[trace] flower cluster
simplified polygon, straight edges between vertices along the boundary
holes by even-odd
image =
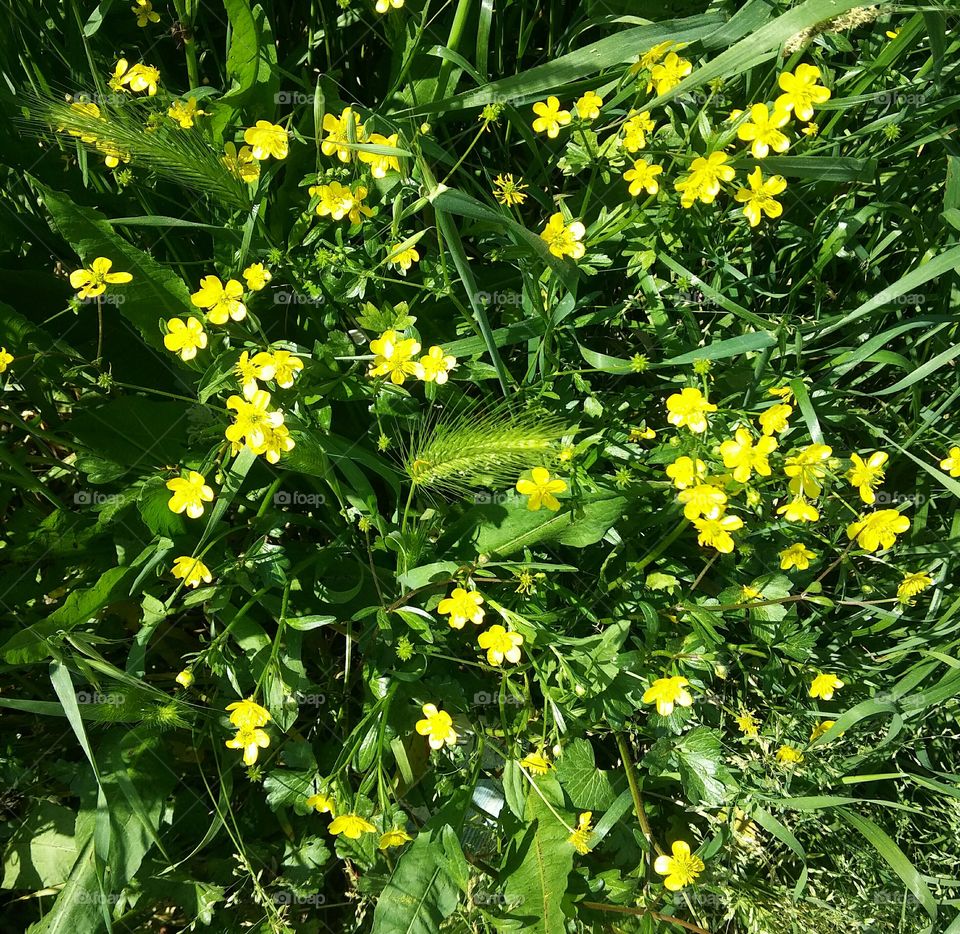
[[[387,377],[395,385],[402,385],[408,377],[414,377],[422,381],[442,385],[447,382],[450,373],[457,365],[456,357],[448,354],[438,345],[431,346],[427,352],[416,359],[421,350],[421,344],[414,338],[403,338],[394,330],[388,330],[369,342],[374,358],[368,372],[371,377]]]

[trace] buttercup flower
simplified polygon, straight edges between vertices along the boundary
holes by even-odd
[[[362,217],[369,217],[373,215],[373,210],[363,203],[369,191],[363,186],[359,186],[354,190],[335,181],[327,185],[313,186],[309,189],[309,193],[320,197],[315,211],[320,216],[330,216],[333,220],[338,221],[346,217],[354,224],[360,224]]]
[[[128,60],[121,58],[116,63],[113,74],[108,81],[108,85],[112,91],[127,93],[129,90],[125,85],[124,79],[128,69]]]
[[[850,454],[850,459],[852,466],[845,476],[852,486],[857,488],[862,501],[868,505],[872,505],[876,499],[874,488],[882,482],[884,477],[884,467],[888,459],[888,454],[879,451],[871,454],[865,462],[857,453]]]
[[[894,509],[884,509],[869,514],[848,526],[847,533],[849,539],[856,540],[859,546],[865,550],[872,552],[889,548],[895,544],[897,535],[906,532],[910,525],[910,519]]]
[[[749,431],[743,428],[737,428],[734,438],[723,442],[719,448],[725,467],[733,469],[733,478],[740,483],[747,483],[754,471],[761,476],[768,476],[772,473],[768,460],[769,455],[777,448],[777,440],[768,436],[761,437],[755,445]]]
[[[369,372],[370,377],[388,376],[395,385],[402,385],[407,376],[417,375],[419,364],[412,359],[421,350],[421,344],[412,338],[400,339],[395,330],[389,330],[370,342],[370,349],[374,356],[374,361]]]
[[[272,275],[263,263],[253,263],[244,269],[242,273],[248,289],[252,291],[260,291],[271,281]]]
[[[809,64],[800,64],[793,73],[785,72],[778,77],[779,86],[785,92],[775,100],[775,108],[779,110],[792,111],[798,120],[808,121],[813,117],[814,106],[824,103],[832,96],[829,89],[816,83],[820,78],[820,69]]]
[[[207,320],[213,325],[225,325],[228,320],[239,321],[246,317],[247,310],[245,304],[241,301],[243,294],[243,285],[235,279],[230,279],[224,284],[217,276],[209,275],[201,278],[199,290],[191,295],[191,302],[195,307],[207,309]]]
[[[378,848],[382,851],[392,847],[399,847],[413,838],[402,828],[394,828],[381,834],[378,844]],[[399,0],[401,6],[404,0]],[[397,0],[392,1],[397,3]]]
[[[897,590],[897,597],[900,602],[905,605],[912,605],[914,597],[929,587],[933,585],[934,581],[929,575],[923,572],[905,574]]]
[[[581,120],[594,120],[599,116],[601,108],[603,104],[603,100],[595,91],[588,91],[575,102],[575,107]]]
[[[798,764],[803,762],[804,757],[800,751],[789,745],[785,744],[779,747],[776,753],[776,758],[781,764],[788,765]]]
[[[560,127],[570,123],[571,115],[569,111],[560,109],[560,103],[558,98],[550,95],[545,102],[535,102],[532,108],[537,117],[533,122],[532,126],[535,132],[546,132],[550,139],[558,137]]]
[[[129,9],[136,14],[137,26],[142,28],[147,26],[148,23],[156,23],[160,21],[160,16],[153,9],[151,0],[135,0],[135,5]]]
[[[325,813],[329,813],[334,817],[336,805],[334,799],[330,796],[319,792],[309,796],[306,800],[307,807],[321,814]]]
[[[506,173],[495,178],[493,193],[498,202],[508,206],[521,205],[528,196],[523,191],[527,187],[523,182],[522,177],[515,181],[512,174]]]
[[[448,374],[458,365],[455,356],[444,354],[442,346],[431,346],[427,354],[421,357],[417,364],[416,375],[419,379],[429,382],[435,382],[439,385],[445,384],[448,379]]]
[[[284,425],[268,426],[264,429],[264,442],[258,446],[251,446],[253,453],[259,456],[263,455],[269,463],[274,464],[278,462],[282,454],[290,451],[296,446],[288,428]]]
[[[836,675],[829,673],[821,673],[814,677],[809,689],[809,696],[829,701],[833,698],[834,692],[845,685]]]
[[[644,159],[634,160],[633,167],[625,172],[623,176],[625,181],[629,182],[629,194],[635,196],[644,191],[651,196],[659,192],[659,184],[656,177],[664,171],[661,165],[647,163]]]
[[[377,0],[376,5],[376,11],[381,14],[385,14],[392,9],[398,9],[402,8],[404,4],[404,0]],[[384,847],[380,846],[382,850]]]
[[[787,548],[779,552],[780,564],[781,569],[786,570],[793,568],[800,570],[805,570],[809,568],[810,562],[817,557],[816,553],[809,549],[803,543],[794,543]]]
[[[0,347],[0,373],[5,372],[9,365],[15,358],[7,351],[6,347]]]
[[[810,137],[814,137],[818,135],[819,131],[818,123],[812,122],[802,128],[800,132],[804,135]]]
[[[737,132],[739,140],[752,142],[751,153],[757,160],[766,157],[771,149],[779,154],[789,149],[789,138],[780,130],[790,122],[790,112],[776,109],[771,113],[765,104],[759,103],[750,107],[750,121],[740,125]]]
[[[185,689],[189,689],[195,681],[195,677],[189,669],[186,669],[179,672],[175,678],[176,683]]]
[[[955,446],[950,448],[949,452],[947,457],[940,461],[939,465],[941,469],[948,471],[951,477],[960,477],[960,446]]]
[[[657,873],[666,876],[664,880],[665,888],[671,891],[677,891],[694,882],[698,876],[705,868],[703,861],[691,852],[690,846],[685,841],[677,840],[671,846],[671,855],[659,855],[654,862],[654,868]]]
[[[749,737],[757,737],[759,734],[759,725],[754,715],[748,711],[744,710],[741,714],[735,717],[735,721],[741,733]]]
[[[322,127],[327,136],[321,143],[321,152],[326,156],[330,156],[336,153],[338,159],[343,163],[349,163],[352,158],[353,151],[350,147],[350,128],[353,124],[353,141],[358,143],[364,142],[365,132],[363,125],[350,107],[345,107],[339,118],[329,113],[324,116]]]
[[[461,587],[456,587],[450,596],[440,601],[437,608],[438,612],[449,617],[448,622],[451,627],[457,629],[462,629],[468,620],[476,624],[481,624],[486,612],[480,607],[484,601],[482,596],[475,590],[467,590]]]
[[[524,641],[521,634],[507,631],[503,626],[494,625],[478,636],[479,648],[487,650],[487,659],[490,665],[499,666],[505,660],[513,665],[519,662],[521,655],[520,646]]]
[[[678,676],[655,679],[642,696],[642,703],[656,703],[658,714],[665,717],[671,715],[675,705],[686,707],[692,706],[693,700],[692,695],[685,689],[689,682],[686,678]]]
[[[637,113],[631,113],[625,121],[622,128],[624,149],[628,152],[635,152],[645,147],[648,135],[653,133],[655,125],[648,110]]]
[[[551,766],[549,759],[543,752],[538,750],[528,753],[520,762],[521,766],[536,775],[545,775],[550,770]]]
[[[835,725],[836,721],[832,720],[824,720],[812,728],[810,738],[810,742],[813,742],[823,735]]]
[[[167,114],[169,117],[178,123],[181,129],[189,129],[194,126],[196,117],[207,114],[204,110],[199,109],[196,98],[190,98],[186,102],[179,100],[173,102],[168,109]]]
[[[169,508],[175,513],[180,514],[184,512],[192,519],[200,518],[204,511],[204,503],[213,501],[214,495],[212,488],[207,485],[204,476],[198,472],[191,470],[186,477],[177,477],[166,482],[166,487],[174,494],[168,502]]]
[[[584,855],[590,851],[590,842],[592,835],[591,827],[592,813],[588,811],[580,814],[577,827],[573,831],[569,837],[567,842],[571,844],[579,854]]]
[[[280,388],[286,389],[292,387],[297,373],[301,371],[304,365],[301,359],[290,352],[282,349],[276,350],[269,354],[274,372],[274,378]],[[260,377],[267,379],[271,377]]]
[[[281,426],[285,418],[281,410],[270,412],[268,408],[272,397],[265,390],[256,390],[247,399],[234,395],[228,398],[227,407],[235,411],[235,419],[233,424],[227,427],[225,434],[226,438],[238,445],[242,442],[255,450],[262,447],[267,439],[267,431]]]
[[[240,381],[244,398],[249,399],[259,388],[257,380],[268,380],[273,378],[275,370],[272,356],[266,352],[259,352],[251,359],[248,351],[243,351],[234,369]]]
[[[130,154],[122,150],[113,142],[106,140],[101,140],[96,142],[96,149],[103,154],[106,167],[113,169],[117,167],[121,162],[126,163],[130,162]]]
[[[328,827],[329,832],[335,836],[341,834],[350,839],[358,839],[365,833],[375,833],[376,829],[374,825],[362,817],[356,814],[345,814],[335,818]]]
[[[675,487],[681,490],[699,483],[706,475],[707,471],[706,464],[699,458],[695,460],[687,456],[682,456],[666,467],[665,471],[668,477],[672,480]]]
[[[257,728],[238,730],[234,737],[226,741],[225,745],[229,748],[243,750],[243,761],[245,765],[250,766],[254,765],[258,759],[259,749],[266,748],[270,745],[270,737],[264,730]]]
[[[646,89],[649,93],[655,86],[657,95],[663,95],[680,83],[682,79],[690,74],[692,70],[692,63],[673,52],[669,52],[663,62],[653,65],[650,71],[650,78]]]
[[[638,62],[630,68],[632,73],[650,69],[656,64],[661,61],[671,47],[675,44],[673,40],[667,40],[655,45],[641,56]]]
[[[401,243],[395,244],[388,248],[387,264],[398,269],[399,273],[404,277],[414,263],[419,261],[420,255],[413,245],[405,246]]]
[[[717,410],[717,406],[708,402],[699,389],[686,386],[680,393],[671,394],[666,401],[669,423],[677,427],[687,427],[691,432],[698,433],[704,432],[708,425],[707,414]]]
[[[371,167],[371,173],[374,178],[384,178],[389,170],[400,172],[400,165],[397,156],[389,153],[376,153],[362,150],[357,153],[359,160]],[[398,147],[398,134],[393,134],[388,137],[374,133],[366,141],[367,143],[394,149]]]
[[[263,160],[273,157],[277,159],[284,159],[288,154],[289,144],[288,133],[282,126],[276,125],[264,120],[258,120],[254,126],[246,129],[244,133],[244,142],[250,146],[253,158]]]
[[[782,433],[789,427],[788,420],[793,411],[792,406],[780,403],[772,406],[759,415],[758,422],[764,435],[770,435]]]
[[[581,222],[575,221],[567,225],[564,220],[562,213],[558,212],[551,216],[540,236],[548,244],[551,255],[561,258],[568,255],[575,260],[582,258],[585,253],[585,245],[581,242],[585,234],[585,227]]]
[[[554,494],[566,491],[567,487],[566,482],[559,478],[551,479],[549,471],[541,466],[531,469],[531,478],[518,480],[516,486],[517,492],[528,497],[527,508],[531,511],[538,511],[543,505],[552,511],[558,511],[561,505]]]
[[[815,522],[819,520],[819,512],[816,507],[807,501],[800,495],[777,509],[777,514],[785,516],[786,521],[791,522]]]
[[[758,167],[748,175],[749,188],[740,188],[736,193],[735,197],[738,202],[744,203],[743,212],[752,227],[756,227],[760,222],[763,214],[770,218],[780,217],[783,209],[781,203],[775,200],[775,196],[783,192],[786,187],[786,181],[782,176],[776,175],[764,180],[762,174],[761,169]]]
[[[123,284],[131,282],[133,277],[130,273],[124,272],[111,273],[112,261],[104,257],[96,257],[89,267],[74,271],[70,275],[69,280],[72,287],[78,290],[78,298],[83,299],[93,298],[105,293],[108,284]]]
[[[225,708],[230,714],[230,722],[239,730],[250,730],[264,726],[272,720],[269,712],[251,698],[247,698],[240,701],[233,702]]]
[[[168,332],[164,337],[164,344],[167,349],[180,355],[182,360],[187,361],[195,358],[198,349],[206,348],[208,339],[201,322],[193,316],[189,316],[185,322],[179,318],[171,318],[166,323]]]
[[[674,187],[681,195],[681,205],[685,208],[690,208],[698,200],[706,204],[712,203],[720,191],[721,182],[730,182],[736,175],[733,167],[726,164],[728,157],[726,153],[717,151],[706,157],[698,157],[692,163],[687,176],[675,182]]]
[[[224,156],[220,159],[230,172],[243,181],[249,183],[254,182],[260,177],[260,164],[254,159],[251,148],[247,146],[242,146],[239,151],[233,142],[227,142],[224,147]]]
[[[452,725],[452,719],[448,713],[439,709],[433,704],[423,704],[422,710],[425,718],[416,723],[415,728],[419,735],[427,736],[430,747],[435,750],[441,748],[445,745],[452,746],[456,744],[458,736]]]
[[[681,490],[678,494],[677,499],[684,507],[684,515],[688,520],[693,521],[703,516],[712,519],[720,517],[724,511],[727,501],[727,497],[723,490],[713,484],[696,483]]]
[[[160,77],[159,69],[154,66],[141,64],[133,65],[123,76],[122,82],[135,92],[147,91],[149,96],[156,96]]]
[[[738,516],[724,515],[716,518],[702,517],[692,521],[699,533],[697,542],[704,547],[712,547],[722,554],[728,554],[732,552],[734,547],[734,540],[729,533],[743,527],[743,521]]]
[[[832,449],[826,445],[815,443],[808,446],[795,455],[786,458],[784,471],[789,480],[788,489],[795,496],[803,495],[809,498],[816,498],[822,491],[822,486],[819,481],[825,474],[825,462],[832,456]]]
[[[202,583],[211,583],[213,579],[212,573],[199,559],[188,556],[181,556],[176,559],[172,571],[173,576],[184,581],[184,586],[196,589]]]

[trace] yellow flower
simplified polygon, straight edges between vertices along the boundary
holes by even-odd
[[[738,517],[730,515],[725,515],[718,517],[705,517],[692,520],[699,533],[697,542],[704,547],[713,547],[719,552],[725,554],[732,553],[734,546],[734,540],[729,533],[743,527],[743,521]]]
[[[97,297],[105,292],[108,284],[123,284],[131,282],[133,277],[130,273],[124,272],[111,273],[112,261],[104,257],[96,257],[88,268],[84,268],[71,272],[69,279],[71,287],[78,290],[78,298],[84,299]]]
[[[631,67],[631,73],[636,73],[642,70],[649,70],[656,64],[660,62],[669,49],[676,43],[672,40],[667,40],[655,45],[641,56],[639,60],[635,65]]]
[[[762,590],[756,588],[751,585],[745,585],[747,584],[741,586],[741,600],[747,602],[762,598],[763,595]]]
[[[631,428],[630,431],[628,440],[635,443],[644,440],[650,440],[656,438],[656,431],[648,426],[644,428]]]
[[[679,393],[671,394],[666,401],[669,423],[677,427],[687,427],[692,433],[701,433],[705,431],[708,425],[707,414],[717,410],[717,406],[708,402],[700,390],[696,388],[686,387]]]
[[[527,508],[531,511],[538,511],[543,505],[552,511],[558,511],[561,505],[554,494],[563,492],[567,490],[567,485],[565,481],[559,478],[551,479],[549,471],[541,466],[531,469],[531,479],[519,479],[516,484],[516,492],[528,497]]]
[[[225,284],[216,276],[210,275],[201,278],[199,290],[191,295],[191,303],[196,307],[206,309],[208,322],[214,325],[225,325],[229,319],[236,321],[242,321],[248,312],[242,300],[243,294],[243,285],[235,279],[229,279]]]
[[[892,30],[886,30],[884,35],[888,38],[892,40],[897,38],[900,32],[899,28]]]
[[[793,568],[800,570],[804,570],[808,569],[811,561],[817,558],[816,553],[808,549],[803,543],[794,543],[787,548],[779,552],[780,564],[781,569],[786,570]]]
[[[749,431],[743,428],[738,428],[735,433],[735,438],[723,442],[720,447],[720,453],[727,468],[733,468],[733,478],[740,483],[747,483],[753,471],[762,476],[768,476],[772,473],[768,460],[769,455],[777,448],[777,442],[774,438],[767,436],[760,438],[755,445]]]
[[[690,707],[693,701],[691,694],[685,689],[689,683],[686,678],[679,676],[674,677],[658,678],[647,688],[642,697],[642,703],[656,703],[657,711],[661,716],[668,716],[672,714],[675,705]]]
[[[792,406],[780,403],[772,406],[759,415],[758,422],[764,435],[769,435],[782,433],[789,427],[788,420],[793,411]]]
[[[372,177],[380,179],[384,178],[389,170],[400,172],[400,166],[397,156],[389,153],[377,153],[365,151],[358,151],[358,158],[361,162],[370,165]],[[398,148],[398,134],[393,134],[388,137],[374,133],[365,142],[394,149]]]
[[[776,753],[777,760],[782,764],[787,765],[798,764],[802,762],[804,758],[801,752],[790,745],[784,744],[779,747]]]
[[[801,64],[796,69],[794,73],[784,72],[778,78],[779,87],[785,92],[775,100],[775,108],[779,110],[792,111],[798,120],[808,121],[813,117],[814,106],[824,103],[832,96],[829,89],[816,83],[820,78],[820,71],[816,66]]]
[[[581,120],[594,120],[600,115],[600,109],[603,105],[603,99],[594,91],[588,91],[575,102],[575,107]]]
[[[175,682],[185,689],[189,689],[195,681],[195,677],[189,669],[185,669],[178,673],[175,678]]]
[[[906,573],[897,589],[897,597],[900,602],[905,605],[912,605],[914,597],[929,587],[933,585],[933,578],[924,572]]]
[[[263,263],[254,263],[245,268],[242,273],[248,289],[252,291],[260,291],[271,281],[272,275],[268,269],[266,269]]]
[[[960,477],[960,446],[955,446],[950,448],[947,457],[940,461],[939,465],[942,470],[949,471],[950,477]]]
[[[239,379],[244,397],[250,399],[259,389],[257,380],[268,380],[274,377],[273,357],[268,352],[261,352],[250,358],[249,353],[245,350],[241,355],[234,369]]]
[[[395,268],[399,267],[398,272],[405,277],[414,262],[419,262],[420,254],[413,245],[405,246],[401,243],[397,243],[388,248],[387,264]]]
[[[374,360],[369,372],[369,376],[388,376],[395,385],[402,385],[407,376],[417,375],[419,364],[412,359],[421,350],[421,344],[412,338],[404,339],[398,338],[396,330],[388,330],[370,342],[370,349],[374,355]]]
[[[810,739],[811,744],[825,734],[830,729],[835,725],[836,721],[832,720],[824,720],[812,728]]]
[[[154,66],[141,64],[133,65],[123,76],[122,83],[128,86],[131,91],[138,92],[146,90],[149,96],[155,96],[160,78],[160,71]]]
[[[254,182],[260,177],[260,164],[254,159],[250,146],[242,146],[239,151],[233,142],[227,142],[224,148],[224,155],[220,160],[230,172],[243,181],[249,183]]]
[[[850,459],[852,466],[845,476],[852,486],[856,487],[863,502],[871,506],[877,500],[873,488],[882,482],[884,477],[884,466],[888,459],[888,454],[879,451],[872,453],[865,462],[857,453],[851,454]]]
[[[211,583],[213,579],[212,573],[199,559],[188,556],[181,556],[176,559],[172,571],[173,576],[184,581],[184,586],[196,589],[201,582]]]
[[[820,517],[817,508],[805,500],[802,496],[798,496],[777,509],[777,514],[785,516],[786,521],[791,522],[817,522]]]
[[[122,162],[127,164],[130,160],[130,154],[120,149],[115,143],[105,140],[95,142],[97,150],[103,154],[105,158],[105,165],[112,169],[117,167]]]
[[[680,83],[682,79],[690,74],[692,70],[692,63],[678,56],[675,52],[670,52],[662,62],[652,66],[650,70],[650,78],[646,89],[649,93],[655,86],[657,95],[663,95]]]
[[[262,444],[251,448],[256,455],[264,455],[269,463],[274,464],[278,462],[282,453],[288,452],[296,446],[294,441],[285,425],[280,425],[275,427],[267,426],[264,431],[264,440]]]
[[[822,486],[819,481],[825,474],[825,462],[832,456],[832,449],[826,445],[814,443],[801,450],[798,454],[788,457],[785,462],[784,472],[790,480],[788,487],[790,492],[796,496],[803,495],[813,499],[822,493]]]
[[[821,673],[814,677],[808,692],[810,697],[817,698],[828,701],[832,699],[835,691],[843,687],[844,683],[836,675],[828,673]]]
[[[135,0],[136,5],[130,8],[136,15],[137,26],[142,28],[147,26],[148,23],[156,23],[160,21],[160,16],[153,9],[151,0]]]
[[[513,174],[498,175],[494,180],[493,194],[498,202],[507,206],[521,205],[528,196],[523,191],[527,187],[523,182],[522,177],[514,181]]]
[[[751,737],[757,737],[759,734],[759,723],[753,714],[745,710],[735,718],[738,728],[744,735]]]
[[[173,102],[168,109],[167,114],[170,118],[177,122],[182,129],[189,129],[193,127],[195,118],[202,115],[206,115],[206,112],[198,108],[198,104],[196,98],[191,98],[185,102],[178,100]]]
[[[630,183],[628,191],[631,196],[636,196],[643,190],[649,195],[655,195],[659,190],[659,183],[655,177],[663,172],[663,166],[656,164],[649,164],[643,159],[634,160],[633,167],[624,173],[624,180]]]
[[[378,847],[382,852],[391,847],[399,847],[413,838],[402,828],[394,828],[380,835]],[[399,6],[403,4],[403,0],[399,0]],[[398,0],[391,0],[397,4]],[[380,0],[380,2],[386,2],[386,0]]]
[[[435,382],[439,385],[446,384],[449,372],[457,366],[457,360],[453,355],[445,355],[442,347],[434,345],[429,348],[428,353],[421,357],[417,365],[416,376],[420,379],[427,382]]]
[[[800,130],[802,134],[809,137],[814,137],[818,135],[819,131],[819,125],[815,122],[810,122]]]
[[[728,159],[727,153],[715,152],[706,157],[698,157],[692,163],[687,176],[675,182],[674,188],[681,193],[681,205],[685,208],[690,208],[698,200],[706,204],[712,204],[720,190],[720,182],[730,182],[736,175],[733,167],[725,164]]]
[[[452,746],[456,744],[458,736],[452,725],[452,719],[449,714],[428,703],[423,705],[422,710],[425,718],[416,723],[415,728],[418,734],[422,736],[427,736],[430,747],[435,750],[440,749],[445,745]]]
[[[214,497],[213,489],[207,485],[204,476],[198,472],[190,470],[186,478],[180,477],[174,478],[166,482],[166,486],[173,494],[168,503],[169,508],[175,513],[180,514],[185,511],[188,516],[193,519],[199,518],[204,512],[204,502],[211,502]]]
[[[329,113],[324,116],[322,127],[327,136],[321,143],[321,151],[326,157],[336,153],[338,159],[343,163],[349,163],[352,157],[350,129],[353,125],[353,142],[364,142],[365,130],[359,119],[353,112],[351,107],[345,107],[339,118]]]
[[[234,423],[227,428],[225,434],[227,439],[239,445],[242,441],[252,449],[262,448],[267,440],[267,431],[283,425],[284,417],[282,411],[268,412],[271,396],[265,390],[256,390],[246,399],[235,395],[228,397],[227,407],[236,411]]]
[[[681,456],[671,464],[667,466],[665,471],[668,477],[672,480],[675,487],[681,490],[699,483],[701,479],[705,477],[707,472],[706,464],[699,458],[695,460],[687,456]]]
[[[362,217],[371,217],[374,211],[363,203],[369,191],[363,186],[358,186],[355,191],[335,181],[327,185],[313,186],[309,189],[310,194],[318,196],[319,200],[316,209],[317,216],[330,216],[333,220],[338,221],[346,217],[354,224],[359,224]]]
[[[635,152],[645,147],[648,135],[653,133],[655,126],[648,110],[637,113],[631,112],[623,124],[622,131],[624,135],[623,146],[628,152]]]
[[[790,112],[776,109],[771,113],[765,104],[759,103],[750,107],[750,121],[740,125],[737,131],[738,138],[743,141],[752,141],[751,152],[755,159],[765,158],[771,149],[778,153],[785,152],[789,147],[789,139],[780,129],[790,122]]]
[[[884,509],[869,514],[848,526],[847,533],[849,539],[856,540],[860,547],[869,552],[890,548],[895,544],[897,535],[906,532],[910,525],[910,520],[894,509]]]
[[[664,885],[669,891],[677,891],[694,882],[698,876],[705,868],[703,861],[691,852],[690,846],[684,841],[678,840],[673,843],[671,847],[672,855],[663,854],[657,857],[654,863],[654,868],[657,873],[665,876]]]
[[[226,741],[225,745],[229,748],[243,750],[243,760],[245,765],[251,766],[256,763],[260,748],[267,748],[270,744],[269,735],[263,730],[258,728],[244,729],[240,728],[232,739]]]
[[[334,799],[330,796],[319,792],[310,796],[306,800],[307,807],[321,814],[328,813],[335,817],[335,811],[336,805]]]
[[[585,234],[585,227],[581,222],[575,221],[566,225],[562,213],[557,212],[551,216],[540,236],[548,244],[551,255],[561,258],[568,255],[575,260],[582,258],[585,253],[585,245],[581,242]]]
[[[118,92],[128,92],[129,88],[125,87],[125,78],[128,68],[128,61],[122,58],[117,61],[113,74],[110,78],[108,84],[111,90]]]
[[[782,176],[776,175],[764,180],[759,166],[748,175],[749,188],[739,188],[735,196],[737,201],[744,204],[743,213],[748,220],[751,227],[756,227],[764,215],[770,218],[776,218],[782,215],[782,205],[774,197],[784,191],[787,185],[786,181]]]
[[[198,349],[205,349],[209,340],[201,322],[193,316],[189,316],[185,322],[179,318],[169,319],[166,323],[168,332],[164,337],[164,344],[166,349],[179,354],[185,362],[195,358]]]
[[[688,520],[693,521],[703,516],[712,519],[720,517],[724,511],[727,501],[726,495],[722,489],[711,484],[697,483],[683,489],[678,494],[677,501],[684,505],[684,515]]]
[[[768,390],[768,394],[780,398],[783,402],[788,402],[793,399],[794,394],[792,388],[789,386],[773,387]]]
[[[550,95],[545,102],[535,102],[532,108],[537,117],[533,122],[532,126],[535,132],[546,132],[549,138],[557,138],[561,126],[568,125],[572,117],[569,111],[561,110],[558,98]]]
[[[568,838],[567,842],[571,844],[579,854],[584,855],[590,851],[590,843],[592,835],[591,827],[592,813],[588,811],[580,814],[577,827],[573,831]]]
[[[494,625],[478,636],[478,644],[481,649],[487,650],[487,659],[490,665],[499,666],[505,660],[513,665],[520,661],[521,654],[519,646],[523,643],[523,636],[518,633],[507,631],[503,626]]]
[[[70,104],[71,109],[84,117],[95,120],[100,119],[101,115],[100,108],[94,102],[80,101],[75,101]],[[68,129],[67,131],[69,135],[80,138],[82,142],[88,143],[92,143],[96,142],[97,137],[89,132],[84,130]],[[63,131],[65,127],[57,127],[58,131]]]
[[[363,833],[372,833],[376,832],[375,826],[357,814],[345,814],[335,818],[327,828],[332,835],[342,834],[349,839],[359,839]]]
[[[273,157],[277,159],[284,159],[288,154],[289,143],[287,131],[283,127],[264,120],[258,120],[254,126],[245,130],[243,139],[251,148],[251,153],[254,159],[263,160]]]
[[[381,14],[385,14],[392,9],[398,9],[402,8],[404,4],[404,0],[377,0],[376,7],[376,11]],[[381,846],[381,850],[386,847]]]
[[[520,765],[536,775],[545,775],[550,770],[551,766],[549,759],[543,752],[537,750],[529,753],[520,761]]]
[[[269,359],[267,367],[273,370],[273,376],[261,375],[261,379],[275,379],[279,387],[285,389],[293,386],[296,374],[303,369],[303,361],[287,350],[276,350],[271,353],[262,355]]]
[[[230,722],[239,730],[244,731],[265,726],[271,719],[269,712],[251,698],[231,703],[225,708],[230,714]]]
[[[482,596],[475,590],[467,590],[461,587],[456,587],[450,596],[440,601],[437,608],[439,613],[447,616],[450,627],[461,630],[468,620],[478,625],[482,623],[485,613],[481,606],[484,601]]]

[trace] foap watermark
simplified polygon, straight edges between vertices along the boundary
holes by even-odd
[[[327,703],[327,696],[322,693],[305,693],[298,691],[293,694],[298,706],[326,707]]]
[[[500,307],[513,306],[520,306],[522,303],[522,294],[514,290],[500,290],[492,292],[482,291],[477,293],[478,300],[486,307],[496,306]]]
[[[473,495],[473,500],[475,504],[502,504],[508,501],[512,494],[504,491],[476,491]]]
[[[883,290],[876,295],[874,300],[883,304],[890,304],[908,306],[915,306],[925,305],[927,301],[927,296],[923,293],[905,293],[901,294],[888,290]]]
[[[923,493],[912,494],[900,493],[883,490],[877,490],[875,494],[874,506],[895,506],[905,504],[911,504],[917,507],[924,505],[928,498]]]
[[[282,290],[274,292],[273,299],[273,304],[278,305],[310,306],[326,304],[324,296],[313,296],[301,293]]]
[[[276,906],[310,906],[314,907],[326,905],[327,900],[326,896],[321,893],[316,893],[305,895],[299,894],[284,890],[272,894],[271,899]]]
[[[289,105],[294,106],[312,103],[315,97],[313,93],[309,93],[300,91],[279,91],[274,96],[274,102],[279,105]]]
[[[79,691],[75,693],[77,704],[92,705],[122,706],[125,701],[124,695],[120,693],[103,693],[96,691]]]
[[[273,501],[274,505],[278,506],[295,507],[316,507],[324,505],[327,497],[323,494],[313,493],[307,493],[299,491],[278,491],[274,494]]]
[[[120,307],[125,304],[126,298],[123,293],[113,292],[106,292],[98,296],[88,297],[81,297],[77,296],[75,300],[82,305],[100,305]]]
[[[922,92],[901,92],[887,91],[876,96],[875,100],[880,107],[883,114],[893,111],[909,108],[919,108],[928,102],[929,94]]]
[[[74,493],[73,498],[74,505],[83,506],[100,506],[115,505],[121,502],[122,498],[120,494],[112,493],[108,493],[92,490],[79,490]]]
[[[500,694],[483,691],[473,694],[473,706],[499,705],[501,702]],[[502,703],[505,705],[523,706],[525,702],[521,698],[509,695],[502,698]]]

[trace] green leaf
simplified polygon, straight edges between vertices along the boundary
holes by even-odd
[[[598,811],[608,809],[618,797],[609,771],[597,768],[593,748],[588,740],[579,738],[568,744],[556,765],[556,775],[574,806],[584,810]]]
[[[62,885],[68,877],[77,857],[78,846],[74,836],[76,816],[71,809],[41,799],[33,806],[18,826],[7,844],[3,859],[4,871],[2,887],[6,889],[39,889]]]
[[[233,84],[229,91],[221,98],[221,102],[249,109],[261,119],[270,118],[275,113],[280,79],[277,63],[277,52],[270,24],[262,7],[258,4],[251,8],[247,0],[223,0],[231,27],[231,34],[226,63],[226,71]]]
[[[702,725],[683,735],[676,743],[676,751],[681,779],[686,793],[690,800],[710,804],[722,804],[729,798],[728,788],[735,785],[732,777],[722,761],[721,738],[718,732]]]

